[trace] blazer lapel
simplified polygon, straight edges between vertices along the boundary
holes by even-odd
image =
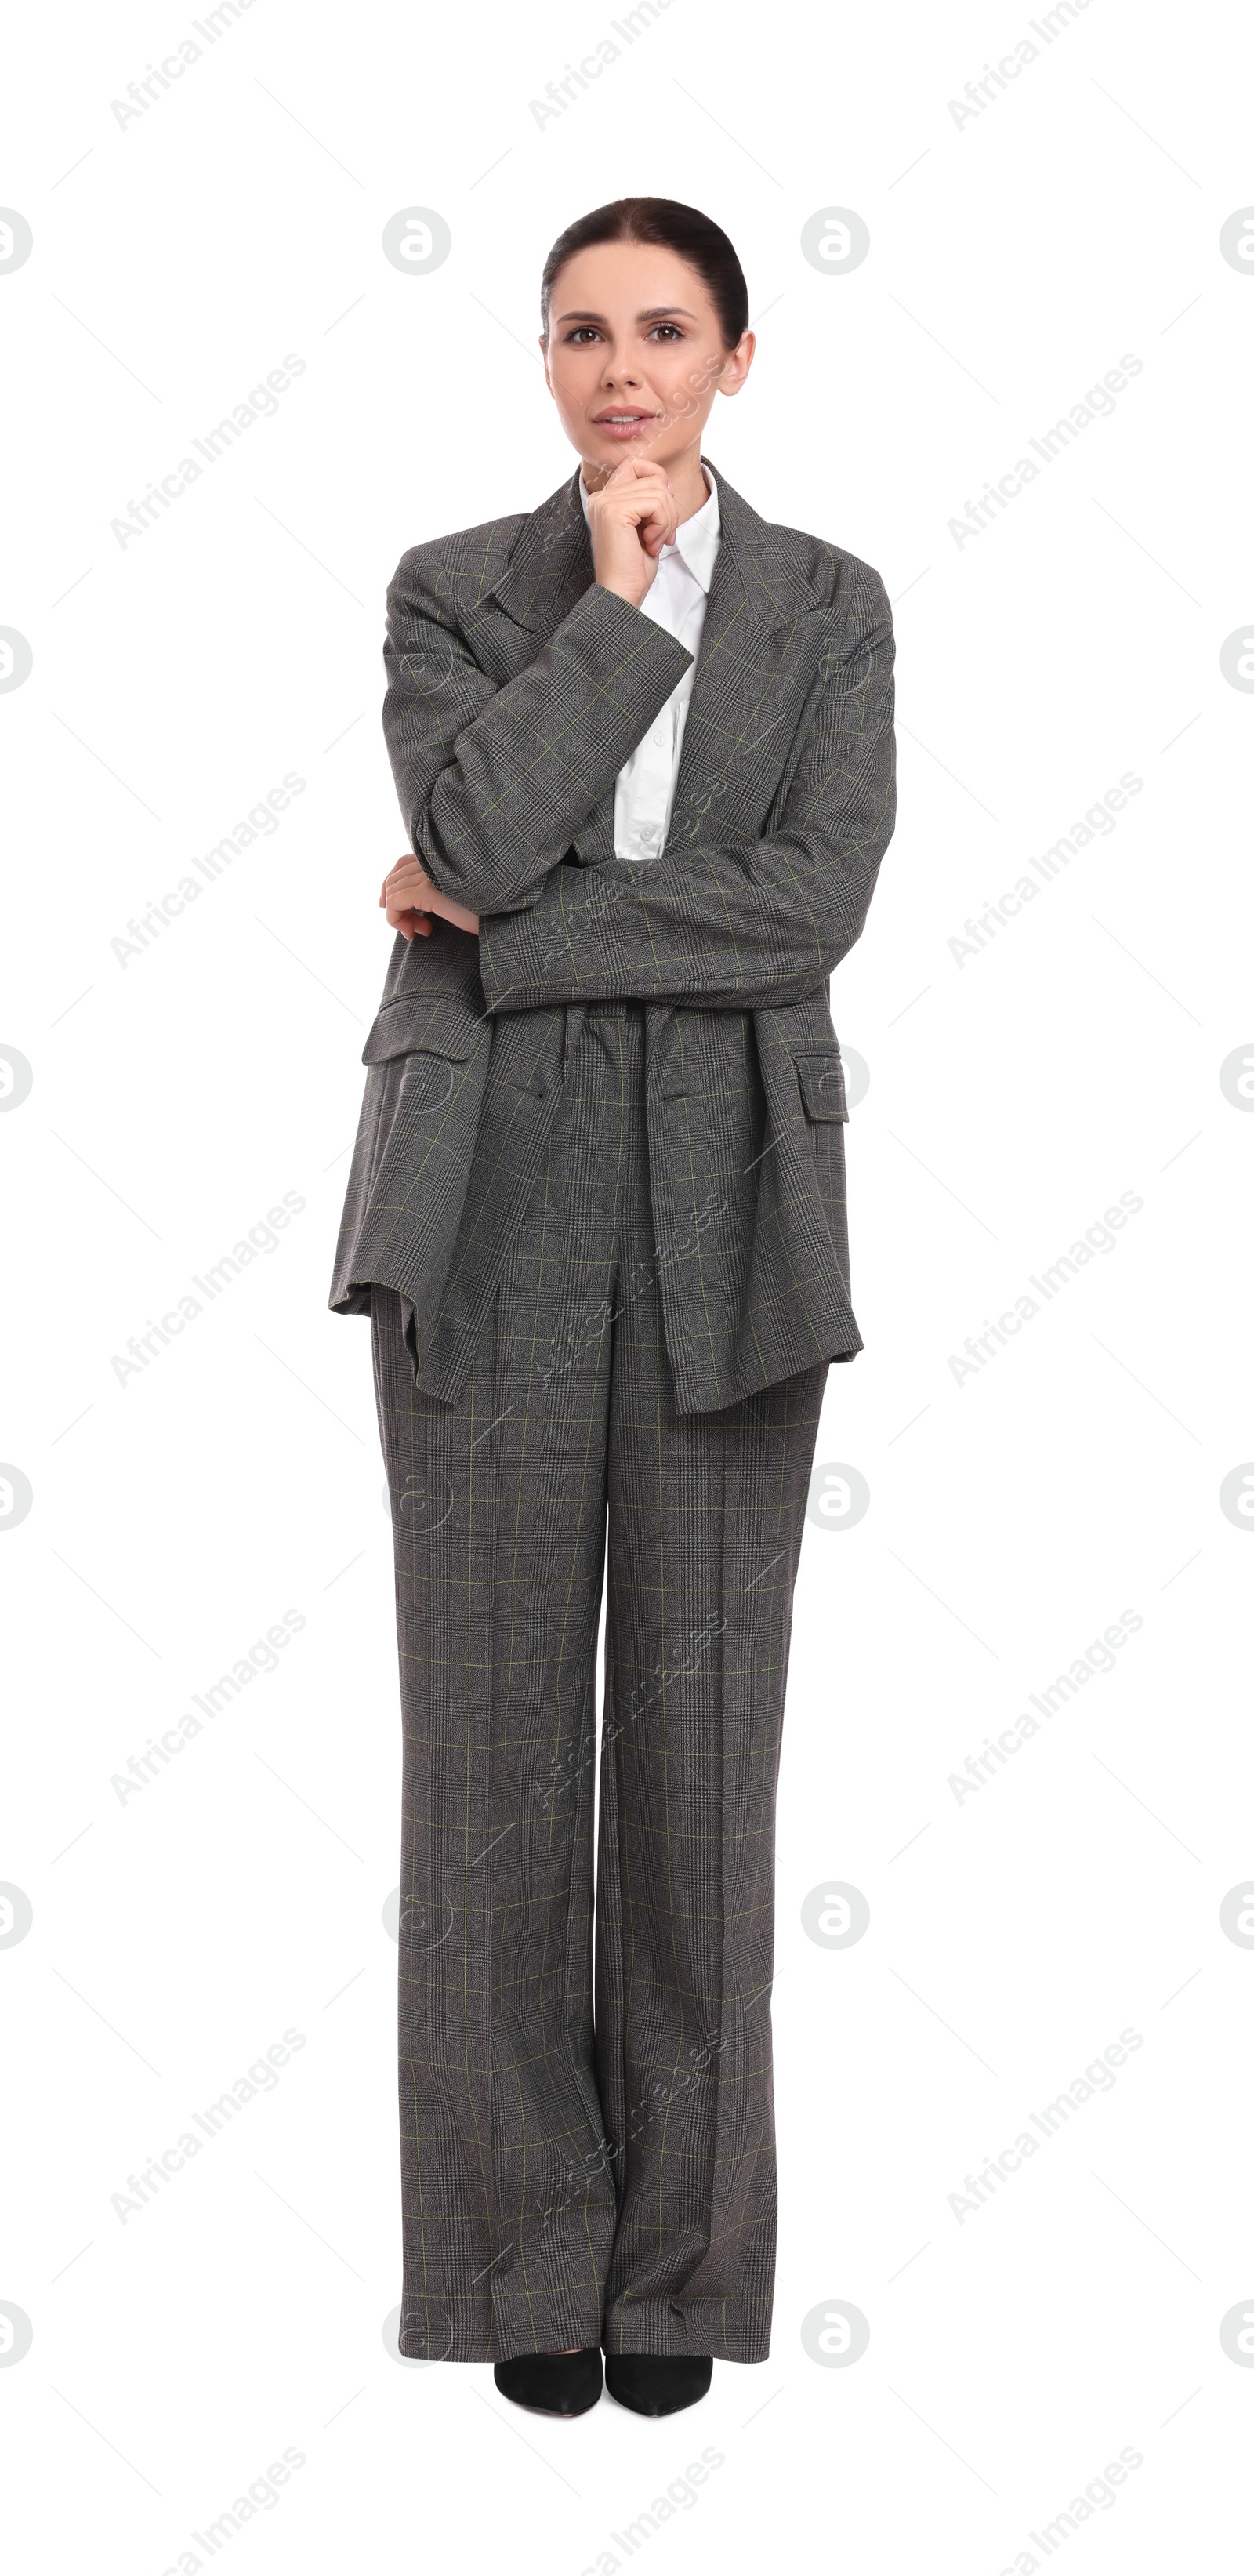
[[[800,712],[795,658],[788,651],[785,631],[816,602],[819,594],[791,532],[764,521],[713,466],[719,489],[720,537],[685,727],[669,831],[662,857],[738,829],[764,811],[783,771]]]

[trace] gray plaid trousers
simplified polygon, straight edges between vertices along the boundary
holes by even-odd
[[[715,1413],[677,1414],[656,1286],[660,1262],[684,1253],[658,1244],[650,1215],[641,1006],[593,1003],[578,1034],[537,1189],[507,1245],[463,1393],[450,1403],[415,1387],[405,1297],[376,1283],[371,1296],[375,1386],[393,1513],[404,1739],[399,2021],[404,2279],[402,2355],[479,2362],[601,2343],[608,2351],[766,2358],[773,2296],[776,2198],[770,2027],[775,1805],[793,1594],[827,1359]],[[596,1646],[607,1563],[606,1665],[593,1957],[593,1862]]]

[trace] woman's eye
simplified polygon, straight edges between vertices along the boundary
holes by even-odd
[[[595,338],[600,336],[597,326],[589,325],[573,326],[567,336],[567,345],[581,345],[585,338]],[[653,337],[658,332],[665,332],[675,339],[681,339],[684,335],[680,326],[668,323],[654,325],[648,336]]]

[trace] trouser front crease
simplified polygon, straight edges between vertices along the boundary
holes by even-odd
[[[461,1398],[449,1404],[415,1389],[398,1294],[376,1284],[371,1299],[376,1394],[392,1504],[404,1736],[400,1965],[400,2069],[404,2278],[402,2355],[480,2361],[603,2343],[607,2350],[762,2360],[769,2349],[775,2246],[775,2165],[770,2036],[775,1804],[793,1592],[827,1361],[716,1414],[677,1415],[662,1330],[647,1172],[642,1015],[593,1008],[575,1042],[540,1184],[507,1253]],[[593,1922],[596,1642],[607,1568],[606,1671]]]

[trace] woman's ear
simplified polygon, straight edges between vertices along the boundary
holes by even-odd
[[[746,331],[734,350],[729,355],[727,364],[719,380],[718,390],[732,397],[741,390],[750,370],[756,347],[755,336],[752,331]]]

